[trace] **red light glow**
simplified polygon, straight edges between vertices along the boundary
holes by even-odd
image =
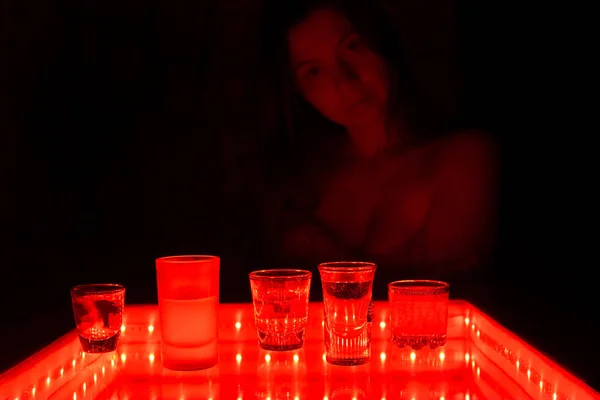
[[[127,306],[122,325],[128,334],[122,336],[116,352],[101,354],[82,354],[77,332],[73,331],[0,376],[0,400],[57,398],[64,399],[233,399],[296,399],[301,400],[324,399],[462,399],[477,400],[503,398],[567,400],[600,398],[599,394],[468,303],[453,300],[449,304],[448,339],[447,345],[434,350],[399,349],[390,342],[388,305],[382,302],[375,304],[375,317],[372,332],[372,359],[368,364],[354,367],[335,366],[322,361],[324,351],[322,322],[323,318],[322,304],[310,303],[305,347],[299,350],[286,352],[265,351],[258,348],[251,304],[222,304],[219,311],[219,362],[216,367],[194,372],[177,372],[162,368],[157,306]]]

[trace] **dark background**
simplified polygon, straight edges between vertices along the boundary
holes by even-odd
[[[0,278],[1,323],[0,371],[72,328],[69,289],[74,284],[96,281],[120,282],[126,286],[128,303],[156,302],[154,260],[158,256],[188,253],[218,254],[222,257],[221,301],[250,301],[245,272],[265,266],[254,206],[250,198],[257,165],[252,156],[261,130],[252,122],[245,123],[246,105],[261,95],[254,80],[258,0],[171,0],[86,2],[69,0],[32,3],[11,0],[4,3],[1,39],[2,96],[0,150],[0,227],[2,271]],[[461,114],[496,135],[502,150],[500,230],[493,273],[454,290],[452,296],[466,298],[599,389],[597,338],[599,334],[595,273],[593,203],[589,195],[593,158],[586,154],[578,95],[573,95],[578,67],[561,23],[509,4],[471,0],[405,0],[391,7],[420,86],[442,109]]]

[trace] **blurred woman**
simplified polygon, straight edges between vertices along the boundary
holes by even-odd
[[[403,269],[407,275],[430,276],[474,268],[489,254],[494,231],[496,155],[495,146],[490,137],[479,131],[458,129],[439,119],[431,118],[408,72],[397,34],[387,15],[370,1],[284,1],[281,9],[269,5],[263,17],[262,56],[264,79],[277,82],[282,125],[285,132],[272,142],[268,168],[271,186],[275,195],[267,206],[268,248],[289,266],[315,267],[318,262],[336,260],[365,260],[377,262],[381,267]]]

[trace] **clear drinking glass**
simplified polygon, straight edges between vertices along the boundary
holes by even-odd
[[[376,265],[368,262],[329,262],[320,264],[319,268],[323,289],[324,315],[324,330],[327,361],[333,364],[342,365],[357,365],[366,363],[370,359],[371,349],[371,323],[373,316],[372,288]]]
[[[309,294],[312,274],[310,271],[289,269],[274,269],[270,270],[253,271],[249,275],[254,308],[255,321],[260,347],[266,350],[284,351],[298,349],[303,346],[307,319]]]
[[[121,331],[125,292],[125,288],[118,284],[87,284],[75,286],[71,290],[71,294],[74,317],[83,351],[90,353],[101,353],[114,351],[117,346]]]
[[[218,350],[217,312],[219,301],[219,277],[220,261],[219,257],[206,255],[194,256],[167,256],[156,260],[159,313],[161,332],[161,338],[162,362],[164,367],[175,370],[194,370],[212,367],[218,363]]]
[[[392,281],[388,286],[388,293],[391,315],[392,342],[399,347],[409,346],[416,350],[428,346],[432,349],[445,345],[447,336],[448,305],[449,293],[449,284],[441,281],[421,280]]]

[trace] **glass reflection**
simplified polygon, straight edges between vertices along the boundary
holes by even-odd
[[[297,398],[300,399],[302,394],[307,392],[307,384],[306,375],[307,371],[305,351],[302,349],[284,352],[278,351],[269,351],[260,349],[258,353],[258,364],[256,368],[256,384],[255,399],[286,400]]]

